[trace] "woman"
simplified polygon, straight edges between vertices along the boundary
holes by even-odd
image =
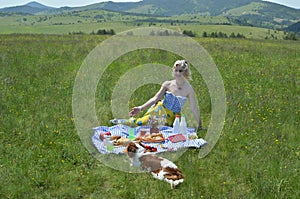
[[[176,114],[180,114],[182,107],[185,103],[188,98],[191,108],[196,119],[198,124],[198,130],[202,129],[202,124],[193,88],[190,84],[188,80],[191,79],[191,73],[189,65],[185,60],[179,60],[174,63],[173,70],[173,74],[174,80],[169,81],[165,81],[162,85],[160,89],[155,96],[150,99],[144,104],[140,106],[132,108],[129,114],[132,117],[136,115],[143,110],[151,107],[143,117],[139,118],[131,118],[131,121],[139,125],[146,125],[149,118],[152,112],[158,109],[164,109],[167,115],[166,120],[167,125],[172,126]],[[162,100],[163,96],[165,98]]]

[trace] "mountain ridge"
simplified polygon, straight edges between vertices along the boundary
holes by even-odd
[[[226,0],[228,1],[220,0],[145,0],[137,2],[114,2],[110,1],[97,3],[79,7],[63,7],[57,8],[49,7],[34,1],[21,6],[12,7],[0,9],[0,13],[19,13],[35,15],[47,15],[64,14],[72,12],[77,12],[89,10],[106,10],[124,13],[140,14],[154,17],[161,16],[167,17],[170,16],[191,15],[208,16],[219,16],[228,17],[229,20],[236,24],[259,27],[271,28],[275,29],[278,28],[285,28],[300,21],[300,9],[297,9],[270,2],[259,0]]]
[[[72,10],[82,10],[103,9],[115,11],[129,12],[134,13],[144,14],[156,14],[168,16],[178,15],[185,14],[198,14],[200,13],[204,15],[216,16],[220,15],[229,10],[250,4],[254,2],[259,2],[263,4],[270,5],[274,5],[278,7],[292,9],[300,12],[300,9],[293,8],[278,4],[261,0],[226,0],[228,1],[220,0],[143,0],[138,2],[115,2],[109,1],[91,4],[86,6],[74,7],[65,6],[57,8],[46,6],[36,1],[30,2],[24,5],[14,6],[12,7],[0,8],[0,12],[16,12],[25,13],[23,7],[29,7],[39,9],[49,10],[56,9],[68,8]],[[148,8],[147,13],[144,12],[146,11],[142,11],[138,8],[144,8],[146,7]],[[40,10],[34,12],[26,14],[35,14],[40,12]]]
[[[48,6],[47,6],[35,1],[32,1],[24,5],[29,6],[35,8],[53,8]]]
[[[7,13],[16,13],[27,14],[31,14],[33,15],[47,10],[54,9],[56,9],[52,7],[46,6],[38,2],[34,1],[33,1],[23,5],[15,6],[2,8],[1,7],[0,12]]]

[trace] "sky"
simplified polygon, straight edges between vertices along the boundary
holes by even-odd
[[[108,0],[60,0],[9,0],[11,1],[5,0],[0,0],[0,8],[7,7],[22,5],[26,4],[32,1],[36,1],[44,5],[54,7],[59,7],[68,6],[72,7],[88,5],[90,4],[108,1]],[[268,0],[268,1],[284,5],[291,7],[300,9],[300,1],[298,0]],[[142,0],[113,0],[111,1],[118,2],[137,2]]]

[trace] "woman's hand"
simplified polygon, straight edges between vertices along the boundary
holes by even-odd
[[[154,104],[156,104],[164,95],[170,83],[170,81],[167,81],[163,83],[160,89],[155,95],[155,96],[150,99],[144,104],[140,106],[136,107],[133,107],[129,113],[129,114],[131,117],[134,116],[143,110],[145,110]]]
[[[141,111],[141,107],[133,107],[130,112],[129,114],[131,117],[136,115],[137,114]]]

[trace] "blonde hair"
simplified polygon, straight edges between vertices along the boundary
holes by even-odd
[[[173,77],[175,77],[175,68],[179,66],[183,71],[183,74],[186,79],[191,80],[192,80],[190,67],[187,61],[185,60],[177,60],[174,64],[172,72]]]

